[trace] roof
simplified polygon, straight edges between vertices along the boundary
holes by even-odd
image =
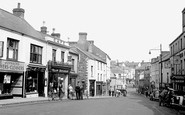
[[[140,67],[135,68],[138,70],[145,70],[146,68],[147,67],[151,65],[150,62],[143,62]]]
[[[76,47],[87,56],[91,59],[97,60],[102,62],[105,63],[106,63],[106,58],[107,54],[105,53],[93,44],[89,44],[91,43],[90,42],[86,40],[84,41],[78,41],[77,43],[73,42],[72,43],[71,45]],[[92,46],[92,53],[88,52],[88,49],[90,45]]]
[[[117,66],[115,66],[111,68],[111,72],[114,73],[123,73],[123,69]]]
[[[76,46],[73,47],[75,47],[89,58],[91,59],[100,61],[106,63],[105,61],[98,57],[88,52],[83,50],[80,48]]]
[[[21,34],[30,36],[35,38],[44,39],[44,37],[37,31],[24,19],[16,16],[11,13],[8,12],[2,9],[0,9],[0,27],[4,27],[3,28],[11,30],[17,32]]]

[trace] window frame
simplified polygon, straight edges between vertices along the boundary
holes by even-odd
[[[0,57],[3,57],[4,49],[4,41],[0,41]]]
[[[42,56],[43,48],[44,47],[40,46],[34,44],[30,44],[30,63],[41,64],[42,64]],[[34,56],[35,56],[36,57],[34,57]],[[34,59],[35,58],[35,61]]]
[[[7,60],[18,61],[18,56],[19,44],[19,40],[13,39],[8,37],[7,40]],[[13,51],[13,53],[12,56],[13,54],[12,58],[9,57],[10,51],[9,53],[10,49],[14,50]],[[10,41],[13,41],[13,47],[10,47],[10,43],[9,45]]]
[[[56,54],[57,50],[56,49],[52,49],[52,61],[56,62]]]

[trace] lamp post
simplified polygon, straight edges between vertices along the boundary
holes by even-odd
[[[162,74],[162,44],[160,44],[160,49],[151,49],[149,50],[149,54],[151,54],[151,50],[160,50],[160,62],[159,60],[160,66],[160,78],[159,89],[162,88],[163,77]]]

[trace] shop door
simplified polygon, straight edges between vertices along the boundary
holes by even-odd
[[[89,88],[90,92],[90,96],[94,96],[94,89],[95,91],[94,85],[95,81],[90,81],[90,90]]]
[[[38,72],[38,92],[39,96],[44,96],[44,82],[45,84],[44,77],[44,72]]]

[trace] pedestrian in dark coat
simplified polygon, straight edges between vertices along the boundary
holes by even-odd
[[[75,88],[76,95],[76,99],[79,100],[80,98],[80,88],[78,84]]]

